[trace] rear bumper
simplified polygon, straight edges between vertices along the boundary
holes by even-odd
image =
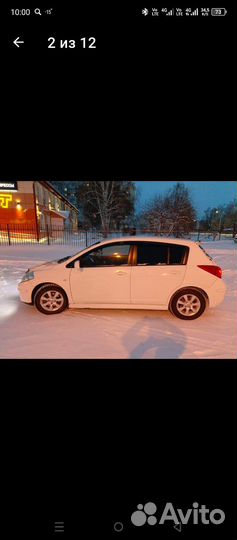
[[[226,286],[225,282],[221,279],[217,278],[217,279],[208,292],[209,300],[209,307],[214,307],[220,304],[224,299],[226,292],[227,287]]]

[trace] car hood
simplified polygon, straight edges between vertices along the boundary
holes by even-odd
[[[32,271],[36,271],[47,270],[56,265],[58,265],[58,264],[57,260],[48,262],[29,268],[31,269],[28,270]]]

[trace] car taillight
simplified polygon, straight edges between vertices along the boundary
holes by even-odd
[[[222,276],[222,270],[219,266],[211,265],[198,265],[198,267],[216,276],[217,277],[221,278]]]

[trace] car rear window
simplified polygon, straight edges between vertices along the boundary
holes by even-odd
[[[138,244],[137,249],[137,265],[181,265],[186,264],[188,251],[188,248],[185,246],[173,244],[157,243],[144,243]]]

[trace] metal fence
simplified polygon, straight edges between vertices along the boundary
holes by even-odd
[[[55,245],[63,245],[88,246],[96,242],[101,241],[106,238],[110,239],[115,238],[139,235],[146,236],[158,236],[162,237],[169,236],[169,237],[190,239],[194,241],[199,241],[218,240],[228,238],[235,236],[230,232],[206,231],[194,231],[187,233],[171,234],[167,231],[161,231],[147,229],[145,230],[136,229],[135,227],[116,231],[108,231],[106,232],[95,229],[91,229],[87,230],[79,229],[78,230],[57,228],[48,226],[44,229],[39,230],[25,225],[8,225],[0,225],[0,245],[17,245],[32,244]]]

